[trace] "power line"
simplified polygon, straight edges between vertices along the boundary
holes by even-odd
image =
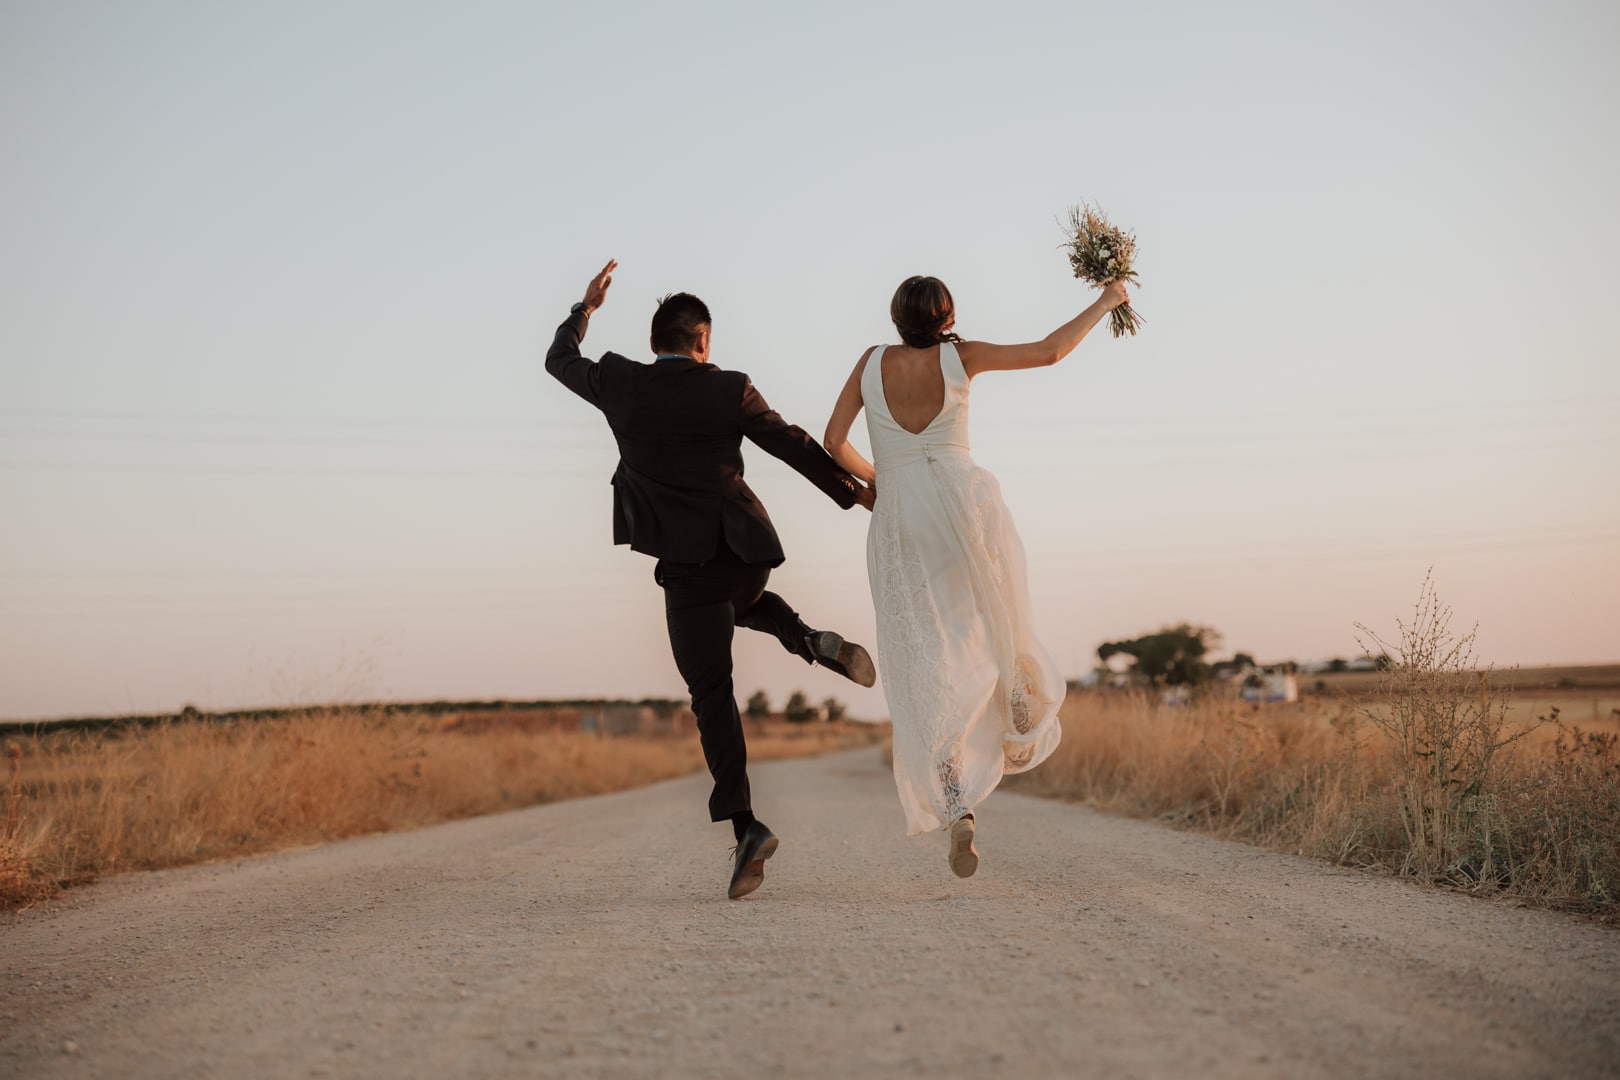
[[[563,419],[546,418],[539,409],[527,418],[498,419],[475,417],[465,419],[438,417],[317,416],[262,413],[211,413],[207,414],[111,410],[83,410],[0,408],[0,417],[10,416],[23,418],[220,425],[226,424],[316,426],[452,429],[511,429],[531,431],[539,425],[593,427],[601,423],[600,418],[586,415]]]
[[[1620,544],[1620,529],[1583,535],[1561,535],[1533,538],[1450,542],[1446,544],[1408,544],[1397,546],[1364,546],[1342,550],[1318,551],[1258,550],[1247,552],[1231,551],[1207,553],[1139,553],[1147,558],[1130,554],[1076,558],[1061,556],[1031,556],[1033,565],[1070,567],[1082,562],[1109,572],[1123,567],[1204,566],[1250,562],[1274,563],[1279,561],[1329,564],[1485,551],[1520,550],[1591,545]]]
[[[157,605],[138,608],[92,609],[71,609],[56,605],[26,614],[29,619],[132,620],[153,620],[234,618],[240,621],[263,617],[318,615],[356,615],[382,618],[423,611],[438,613],[509,611],[527,611],[543,617],[549,613],[536,609],[534,599],[474,600],[451,598],[402,598],[384,603],[370,602],[276,606],[185,607],[179,608]],[[653,594],[650,599],[635,594],[604,592],[592,597],[593,607],[599,609],[609,606],[631,606],[662,610],[662,599]]]
[[[44,593],[0,594],[0,606],[48,605],[41,613],[76,617],[88,613],[194,612],[223,604],[241,615],[337,610],[376,614],[404,608],[492,609],[533,608],[540,602],[586,595],[594,599],[636,600],[648,588],[644,575],[613,570],[592,581],[582,581],[576,572],[559,569],[560,581],[535,580],[534,568],[512,573],[511,580],[501,585],[459,586],[420,590],[287,592],[118,593],[91,596]],[[1150,552],[1107,552],[1081,558],[1033,556],[1030,561],[1040,575],[1084,566],[1109,574],[1135,569],[1161,572],[1168,565],[1180,568],[1256,562],[1341,565],[1346,563],[1500,550],[1523,550],[1620,543],[1620,526],[1611,526],[1583,535],[1568,533],[1539,536],[1503,536],[1476,541],[1422,541],[1361,545],[1349,550],[1258,545],[1243,549],[1156,549]],[[853,559],[848,565],[824,562],[800,565],[794,576],[799,583],[840,583],[865,591],[865,566]]]
[[[479,430],[508,429],[531,431],[538,425],[592,427],[601,424],[600,417],[588,415],[563,419],[544,418],[538,409],[533,416],[505,419],[482,417],[459,418],[435,416],[385,418],[373,416],[323,416],[264,413],[229,413],[207,414],[155,411],[29,408],[0,408],[0,416],[100,421],[108,420],[197,424],[286,424],[300,426],[397,427],[447,429],[468,428]],[[1620,397],[1575,397],[1524,401],[1467,403],[1437,403],[1432,405],[1311,413],[1312,420],[1379,419],[1401,415],[1432,416],[1436,414],[1516,412],[1537,409],[1562,408],[1588,409],[1620,406]],[[1130,419],[1090,421],[1089,427],[1139,427],[1151,423],[1182,424],[1179,420]],[[1219,418],[1227,423],[1270,422],[1279,418],[1275,411],[1246,416],[1233,414]]]
[[[645,566],[645,557],[615,548],[608,553],[614,563],[596,562],[587,567],[555,567],[527,562],[505,567],[486,565],[476,570],[425,565],[378,569],[371,563],[360,567],[300,566],[166,570],[98,570],[92,573],[47,571],[0,573],[0,581],[76,580],[297,581],[418,581],[429,578],[504,582],[551,571],[571,581],[591,574],[615,578],[627,569]],[[1620,519],[1600,519],[1514,527],[1466,526],[1452,531],[1416,536],[1387,535],[1326,538],[1305,535],[1280,540],[1272,532],[1259,539],[1239,539],[1221,546],[1205,543],[1152,546],[1135,545],[1086,554],[1087,559],[1106,559],[1142,555],[1177,558],[1192,554],[1246,553],[1259,548],[1269,551],[1302,549],[1329,554],[1339,550],[1351,551],[1394,544],[1419,548],[1475,542],[1485,535],[1493,542],[1580,539],[1620,531]],[[845,566],[849,558],[795,554],[790,543],[787,569]],[[851,551],[864,550],[859,539],[851,541]]]
[[[1402,428],[1384,427],[1369,427],[1357,429],[1255,432],[1206,434],[1182,429],[1176,433],[1156,434],[1088,439],[1068,439],[1061,436],[1028,441],[1006,441],[994,439],[988,444],[995,449],[1066,449],[1075,447],[1174,446],[1179,444],[1220,445],[1313,442],[1338,440],[1379,441],[1484,433],[1507,434],[1534,433],[1548,429],[1567,431],[1578,423],[1595,424],[1610,424],[1620,417],[1594,417],[1575,422],[1560,418],[1550,418],[1526,423],[1504,430],[1499,424],[1441,427],[1430,426]]]
[[[1088,469],[1101,471],[1166,469],[1210,471],[1243,466],[1263,466],[1273,469],[1318,465],[1350,465],[1431,458],[1509,454],[1529,454],[1560,450],[1591,449],[1605,443],[1606,439],[1584,439],[1573,441],[1518,445],[1423,447],[1385,453],[1368,453],[1353,449],[1337,454],[1252,456],[1244,457],[1207,457],[1163,458],[1151,461],[1048,460],[1018,465],[1017,471],[1049,472]]]
[[[0,430],[0,438],[210,445],[230,445],[388,447],[417,447],[429,449],[528,449],[546,451],[559,449],[611,447],[612,435],[599,421],[589,426],[597,437],[558,441],[542,437],[497,439],[437,439],[386,437],[330,437],[301,435],[258,435],[107,431],[66,431],[32,428]],[[1440,427],[1430,426],[1400,428],[1381,426],[1334,430],[1282,431],[1204,434],[1181,427],[1173,433],[1075,439],[1059,429],[1036,441],[1012,442],[991,438],[995,449],[1109,447],[1147,444],[1159,446],[1187,443],[1218,445],[1346,439],[1397,439],[1504,431],[1498,423],[1482,425]],[[1547,428],[1565,430],[1579,423],[1612,423],[1611,416],[1575,419],[1548,417],[1517,425],[1506,433],[1513,434]],[[589,429],[580,425],[579,433]]]
[[[535,439],[476,440],[466,439],[348,438],[335,437],[171,434],[148,432],[57,432],[33,430],[0,430],[0,438],[76,439],[85,441],[217,445],[329,446],[372,447],[418,447],[426,449],[498,449],[515,448],[545,450],[613,447],[611,432],[599,424],[601,438],[558,442]]]
[[[392,467],[360,468],[345,466],[237,466],[156,464],[113,462],[30,462],[0,461],[0,470],[7,469],[60,472],[175,475],[274,476],[319,477],[335,479],[358,477],[396,477],[420,479],[585,478],[605,478],[613,472],[611,464],[591,470],[542,468],[418,469]]]
[[[574,468],[431,468],[363,467],[325,464],[316,466],[206,465],[124,462],[52,462],[0,460],[0,470],[58,472],[173,475],[284,476],[337,478],[352,477],[397,477],[417,479],[525,478],[546,479],[598,477],[610,469],[605,455],[603,467],[586,470]],[[1049,460],[1020,465],[1018,471],[1036,471],[1189,469],[1214,470],[1242,466],[1265,466],[1276,469],[1322,464],[1349,465],[1426,458],[1538,453],[1562,450],[1588,450],[1609,444],[1620,432],[1600,438],[1517,445],[1420,447],[1385,453],[1350,451],[1336,454],[1212,457],[1203,455],[1145,461],[1075,460],[1055,453]],[[611,453],[611,445],[601,445],[605,454]]]

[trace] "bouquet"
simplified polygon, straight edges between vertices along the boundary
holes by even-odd
[[[1132,267],[1136,243],[1134,234],[1122,230],[1111,224],[1098,208],[1083,203],[1070,209],[1070,238],[1065,245],[1075,277],[1084,280],[1094,287],[1103,287],[1117,280],[1137,284],[1137,276]],[[1112,335],[1118,338],[1127,332],[1134,336],[1143,319],[1127,302],[1110,311]]]

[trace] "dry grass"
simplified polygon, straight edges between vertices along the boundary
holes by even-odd
[[[23,905],[53,895],[66,885],[121,871],[158,868],[397,829],[590,794],[621,790],[696,771],[704,765],[696,736],[609,736],[495,726],[463,731],[454,716],[425,722],[360,708],[339,707],[249,723],[190,722],[10,740],[8,781],[0,801],[0,905]],[[876,740],[881,730],[858,724],[750,724],[750,753],[754,759],[803,755]]]
[[[1611,709],[1614,668],[1561,669],[1556,678],[1475,668],[1473,631],[1453,633],[1450,610],[1426,579],[1409,620],[1398,620],[1391,640],[1359,626],[1367,653],[1388,653],[1393,665],[1349,692],[1288,705],[1249,705],[1211,695],[1194,706],[1171,707],[1148,695],[1077,695],[1064,704],[1064,743],[1043,767],[1009,785],[1028,792],[1081,800],[1112,810],[1162,819],[1263,845],[1418,878],[1426,882],[1620,919],[1620,710]],[[1529,691],[1515,710],[1513,687]]]
[[[1564,725],[1550,709],[1552,720],[1498,754],[1472,791],[1448,785],[1457,795],[1437,822],[1433,803],[1413,803],[1412,790],[1431,781],[1434,757],[1414,752],[1365,718],[1367,708],[1389,710],[1389,702],[1366,698],[1318,699],[1294,705],[1248,705],[1232,701],[1208,701],[1188,707],[1166,707],[1147,694],[1073,694],[1063,708],[1064,740],[1051,759],[1029,774],[1008,778],[1008,789],[1069,799],[1347,865],[1385,870],[1472,892],[1502,894],[1543,905],[1620,917],[1620,724],[1605,718],[1599,727]],[[1441,834],[1414,839],[1413,818],[1426,804]]]

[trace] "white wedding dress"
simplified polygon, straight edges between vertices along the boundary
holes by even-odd
[[[1025,554],[994,477],[972,461],[968,437],[968,378],[954,344],[942,343],[938,353],[946,390],[941,411],[920,433],[908,432],[890,414],[883,388],[881,345],[868,358],[860,383],[876,474],[876,499],[868,535],[868,572],[876,612],[879,667],[893,725],[894,773],[910,835],[945,828],[984,799],[1006,774],[1028,770],[1046,758],[1060,741],[1057,713],[1066,687],[1054,661],[1033,635]]]

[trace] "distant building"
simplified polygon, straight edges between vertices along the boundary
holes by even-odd
[[[650,706],[619,703],[604,703],[583,708],[581,712],[580,730],[588,733],[611,734],[632,734],[652,731],[658,717]]]
[[[672,703],[656,704],[636,704],[620,702],[605,702],[583,706],[579,710],[579,730],[586,733],[613,735],[632,734],[686,734],[695,730],[695,718],[690,709]]]
[[[1273,703],[1296,702],[1299,697],[1297,679],[1290,669],[1293,665],[1281,665],[1274,667],[1252,668],[1238,678],[1238,695],[1241,700],[1254,703]]]

